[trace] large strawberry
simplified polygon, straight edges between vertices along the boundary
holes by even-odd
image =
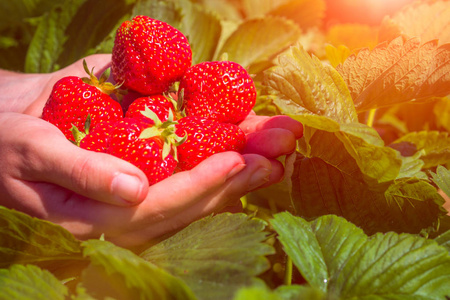
[[[109,146],[110,135],[112,131],[122,119],[119,121],[111,121],[103,122],[99,124],[92,130],[90,130],[84,135],[78,132],[74,132],[75,140],[80,147],[91,151],[100,152],[106,152]],[[81,134],[81,136],[77,138],[76,134]]]
[[[177,147],[178,158],[179,162],[177,167],[177,171],[190,170],[204,160],[214,154],[226,151],[234,151],[241,152],[245,144],[246,138],[244,132],[236,125],[232,124],[220,123],[200,117],[194,116],[188,116],[178,120],[176,133],[181,136],[187,135],[186,140],[182,144]]]
[[[126,112],[124,117],[130,118],[134,118],[138,119],[143,118],[149,119],[142,114],[146,107],[155,113],[161,121],[166,121],[169,116],[169,110],[171,110],[172,114],[175,114],[176,101],[172,99],[168,96],[161,94],[157,94],[149,96],[141,97],[133,101]]]
[[[71,131],[73,125],[82,132],[86,132],[85,123],[89,115],[91,119],[90,126],[93,130],[98,123],[120,120],[123,116],[123,112],[120,104],[109,96],[110,94],[118,91],[117,87],[106,81],[108,74],[106,71],[98,80],[95,76],[87,67],[84,60],[83,65],[89,77],[83,78],[75,76],[69,76],[62,78],[56,82],[42,112],[42,119],[46,120],[59,128],[69,140],[73,140],[73,135]]]
[[[256,99],[256,89],[253,80],[245,69],[240,65],[234,62],[228,61],[215,61],[213,62],[204,62],[191,66],[186,72],[180,82],[179,91],[183,101],[182,107],[185,111],[187,115],[191,115],[199,116],[220,122],[226,122],[235,124],[243,120],[248,114],[254,106]]]
[[[171,114],[166,122],[161,122],[147,107],[144,113],[152,119],[152,122],[141,119],[125,118],[117,123],[114,128],[109,134],[109,146],[106,152],[129,162],[141,169],[146,175],[150,185],[154,184],[170,176],[175,170],[177,163],[177,154],[176,147],[184,140],[175,135],[175,123]]]
[[[180,79],[188,67],[190,67],[192,62],[192,52],[187,39],[181,32],[168,24],[145,16],[140,15],[135,17],[130,21],[126,21],[117,29],[112,52],[112,71],[115,80],[128,88],[139,92],[145,95],[157,94],[167,91],[172,84]]]

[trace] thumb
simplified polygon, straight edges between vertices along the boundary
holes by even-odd
[[[148,190],[148,181],[144,173],[132,164],[108,154],[94,152],[82,149],[74,145],[65,139],[58,135],[51,137],[47,134],[45,143],[40,143],[38,152],[34,154],[34,162],[33,171],[30,175],[32,180],[39,181],[44,181],[61,186],[83,196],[99,201],[122,206],[128,206],[142,202],[147,194]]]

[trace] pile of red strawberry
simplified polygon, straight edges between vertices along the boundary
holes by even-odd
[[[144,16],[137,16],[130,21],[125,21],[117,30],[113,49],[111,69],[116,85],[106,82],[109,73],[104,73],[98,80],[84,64],[89,77],[83,78],[71,76],[62,78],[55,84],[43,111],[42,118],[57,126],[68,139],[85,149],[112,154],[135,165],[145,172],[151,185],[178,171],[189,170],[211,155],[223,151],[241,151],[245,145],[245,135],[237,124],[245,118],[254,106],[256,98],[256,91],[253,81],[245,69],[238,64],[230,61],[203,62],[192,66],[192,52],[187,39],[181,32],[166,23]],[[120,96],[121,92],[119,86],[140,94],[125,111],[121,104],[109,95],[113,93]]]

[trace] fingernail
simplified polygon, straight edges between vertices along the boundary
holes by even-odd
[[[143,187],[141,180],[138,177],[122,173],[118,173],[114,178],[112,182],[111,187],[112,193],[118,197],[120,202],[121,201],[125,203],[130,204],[140,201],[138,198],[141,193],[141,190]]]
[[[242,163],[240,164],[239,164],[235,166],[234,167],[227,175],[227,179],[231,178],[232,177],[244,169],[246,165]]]
[[[271,170],[266,168],[260,168],[254,172],[251,176],[249,183],[248,191],[251,191],[255,189],[268,182],[269,181],[269,177],[271,173]]]

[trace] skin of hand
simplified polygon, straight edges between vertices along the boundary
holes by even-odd
[[[212,213],[239,210],[241,197],[250,191],[282,181],[284,170],[282,163],[276,159],[295,150],[296,140],[302,136],[303,129],[301,124],[286,116],[267,117],[251,114],[239,125],[247,135],[247,145],[243,153],[227,152],[216,154],[204,161],[192,170],[178,173],[150,187],[144,173],[131,164],[108,154],[92,152],[76,147],[53,125],[39,118],[53,85],[59,79],[67,75],[84,76],[81,60],[52,74],[22,74],[0,71],[0,106],[0,200],[0,204],[61,225],[80,239],[97,238],[104,234],[105,239],[124,247],[138,246],[182,228],[194,221]],[[97,74],[110,66],[110,54],[87,56],[88,66],[94,66]]]

